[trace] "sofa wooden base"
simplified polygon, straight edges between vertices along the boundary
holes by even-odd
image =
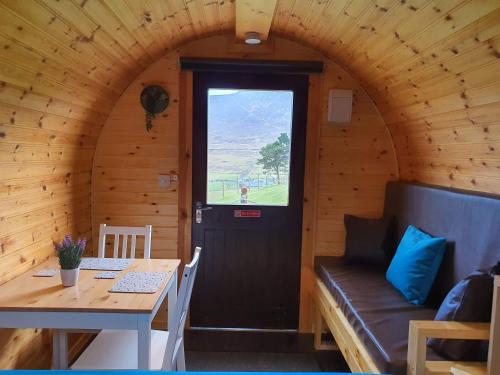
[[[411,321],[409,332],[409,361],[408,374],[413,375],[422,375],[481,374],[486,373],[486,363],[474,363],[446,361],[426,361],[425,357],[427,337],[474,339],[488,340],[490,329],[489,323],[468,323],[425,321]],[[320,279],[316,277],[314,295],[315,307],[315,325],[314,329],[315,339],[315,349],[324,351],[325,345],[321,339],[323,328],[327,328],[333,336],[338,347],[352,372],[378,374],[382,373],[377,367],[370,355],[349,323],[346,317],[329,291]]]
[[[321,336],[323,329],[323,321],[334,337],[339,349],[342,353],[349,367],[352,372],[363,373],[380,374],[381,372],[375,364],[360,340],[349,323],[346,317],[322,281],[316,277],[316,282],[314,295],[315,307],[315,341],[316,349],[322,350]]]
[[[487,363],[473,362],[433,361],[426,360],[427,342],[429,338],[457,339],[476,340],[488,340],[490,335],[490,323],[474,323],[439,321],[410,321],[409,328],[408,351],[408,375],[447,374],[479,374],[484,373]]]

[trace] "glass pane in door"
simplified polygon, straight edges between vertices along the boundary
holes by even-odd
[[[293,101],[293,91],[281,90],[240,90],[220,88],[210,88],[208,92],[208,110],[207,133],[208,137],[207,158],[207,204],[230,205],[254,205],[287,206],[289,202],[289,187],[290,153]]]

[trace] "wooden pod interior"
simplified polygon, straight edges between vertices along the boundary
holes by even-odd
[[[262,60],[308,60],[324,62],[324,73],[311,76],[310,84],[303,220],[300,331],[310,332],[312,323],[310,291],[313,286],[312,258],[318,255],[342,255],[344,250],[344,213],[377,218],[382,212],[385,184],[392,180],[412,181],[500,195],[500,2],[493,0],[435,1],[431,0],[323,1],[256,1],[253,8],[241,1],[149,1],[145,0],[99,1],[1,0],[0,13],[0,283],[6,282],[53,256],[53,243],[69,232],[92,239],[91,247],[96,251],[99,224],[139,226],[153,224],[153,253],[157,257],[186,259],[189,254],[190,202],[190,149],[191,74],[180,71],[179,57],[238,58]],[[46,330],[2,330],[0,334],[0,368],[48,368],[50,335]],[[168,109],[156,118],[151,133],[144,130],[144,111],[139,102],[140,91],[148,84],[160,84],[171,95]],[[354,90],[352,121],[349,126],[333,126],[327,122],[328,92],[333,88]],[[249,46],[240,41],[246,31],[259,31],[264,40],[260,46]],[[157,178],[164,173],[181,176],[167,189],[159,188]],[[253,21],[254,30],[248,30],[242,19]]]

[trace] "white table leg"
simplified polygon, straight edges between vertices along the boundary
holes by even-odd
[[[151,323],[149,315],[139,316],[138,329],[138,370],[150,370],[151,364]]]
[[[63,330],[53,330],[53,359],[52,368],[60,370],[64,370],[68,369],[68,344],[67,333]]]
[[[53,351],[52,356],[52,369],[54,370],[58,370],[59,368],[59,331],[57,330],[52,330],[52,347]]]
[[[168,293],[168,325],[167,329],[170,333],[171,332],[172,322],[174,321],[175,315],[175,309],[177,301],[177,291],[178,277],[178,273],[177,268],[174,272],[172,285],[169,290]]]

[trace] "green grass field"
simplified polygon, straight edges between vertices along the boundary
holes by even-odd
[[[256,188],[249,190],[248,197],[249,204],[266,205],[288,205],[288,184],[283,184],[281,185],[269,186],[258,189]],[[221,191],[210,191],[208,194],[208,202],[214,204],[239,204],[240,200],[240,195],[234,190],[226,191],[223,199],[221,195]]]

